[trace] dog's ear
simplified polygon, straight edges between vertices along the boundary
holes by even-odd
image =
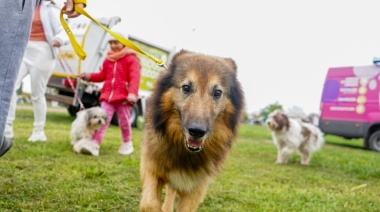
[[[187,50],[181,49],[180,51],[173,56],[172,62],[175,62],[180,60],[185,56],[193,53]]]
[[[222,58],[227,66],[229,67],[229,70],[235,74],[237,73],[237,66],[234,60],[230,58]]]
[[[84,116],[85,119],[87,124],[90,123],[91,119],[91,118],[93,115],[93,114],[92,110],[86,110]]]
[[[166,69],[170,72],[173,72],[176,68],[177,64],[187,56],[193,53],[191,52],[183,49],[181,50],[175,54],[171,60],[169,67]]]
[[[282,115],[284,121],[284,125],[287,131],[288,129],[289,131],[290,125],[290,123],[289,118],[286,114],[282,113],[281,115]]]

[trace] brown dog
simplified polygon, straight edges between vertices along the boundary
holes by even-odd
[[[161,75],[156,83],[153,93],[147,105],[147,111],[145,119],[140,171],[142,186],[142,198],[140,204],[140,210],[149,212],[158,211],[173,211],[176,194],[178,194],[178,211],[196,211],[199,205],[203,200],[210,180],[220,172],[222,166],[226,159],[236,135],[244,103],[244,96],[240,84],[237,79],[237,68],[235,62],[231,59],[210,56],[182,50],[174,56],[168,69]],[[163,186],[167,184],[164,204],[161,209],[161,197]]]

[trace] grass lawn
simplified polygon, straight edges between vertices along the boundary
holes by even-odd
[[[260,126],[241,125],[238,138],[221,173],[210,185],[204,201],[198,211],[204,212],[225,211],[243,212],[252,211],[380,211],[380,153],[364,150],[360,139],[350,141],[332,136],[326,136],[327,143],[320,151],[314,154],[310,166],[301,166],[299,156],[295,154],[287,165],[275,165],[276,151],[268,130]],[[101,148],[99,157],[75,154],[69,140],[70,127],[73,120],[64,110],[55,110],[49,109],[45,131],[49,142],[34,143],[26,141],[32,132],[33,114],[30,109],[24,107],[17,110],[17,118],[14,124],[15,139],[13,148],[7,154],[0,158],[0,211],[137,211],[141,194],[139,178],[140,145],[143,131],[133,128],[133,139],[135,151],[131,156],[118,155],[117,151],[121,143],[121,135],[117,126],[111,126],[106,133]]]

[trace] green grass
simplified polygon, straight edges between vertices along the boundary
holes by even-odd
[[[299,164],[300,159],[298,155],[292,156],[288,165],[275,165],[276,151],[268,131],[261,126],[241,125],[238,138],[221,173],[210,185],[205,199],[198,211],[206,212],[223,211],[380,211],[380,153],[364,150],[360,139],[351,141],[332,136],[326,136],[327,144],[313,156],[310,166],[303,166]],[[30,109],[18,109],[15,124],[15,136],[14,145],[10,152],[0,158],[0,211],[137,211],[141,193],[139,178],[140,144],[143,131],[133,128],[133,139],[135,152],[129,156],[118,155],[117,150],[121,143],[120,130],[115,126],[111,126],[106,133],[99,157],[75,154],[69,140],[69,132],[73,118],[64,112],[49,111],[45,131],[50,141],[43,143],[26,142],[32,131],[33,114]],[[363,184],[367,186],[352,190],[355,187]]]

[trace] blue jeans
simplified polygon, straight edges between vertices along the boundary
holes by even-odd
[[[15,82],[29,37],[31,25],[35,8],[39,2],[39,0],[5,0],[1,1],[0,12],[0,80],[0,148],[3,142],[5,123],[6,125],[6,119],[8,114],[9,106],[13,92]]]

